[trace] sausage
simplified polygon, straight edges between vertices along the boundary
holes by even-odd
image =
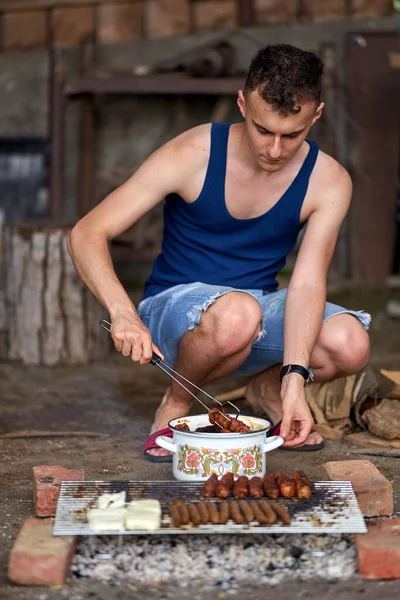
[[[215,494],[217,498],[225,499],[229,497],[231,490],[233,486],[234,478],[233,474],[229,472],[224,474],[220,481],[217,483],[216,488]]]
[[[281,473],[277,473],[276,478],[277,485],[279,486],[279,490],[281,495],[286,498],[293,498],[295,494],[295,484],[292,478],[288,474],[284,472],[279,472]]]
[[[198,509],[196,505],[194,504],[189,504],[188,507],[190,517],[190,521],[192,522],[194,526],[198,526],[202,521],[202,519]]]
[[[234,482],[233,487],[233,494],[236,499],[243,499],[247,498],[248,494],[248,477],[246,476],[240,476],[237,481]]]
[[[236,501],[232,501],[230,505],[231,513],[231,517],[233,521],[237,524],[242,524],[246,521],[241,511],[237,502]]]
[[[209,502],[211,503],[206,503],[208,504],[209,514],[209,520],[214,524],[219,524],[220,522],[220,516],[217,504],[214,502]]]
[[[265,515],[268,523],[270,524],[274,524],[277,520],[277,516],[276,512],[272,509],[271,503],[265,500],[259,500],[257,504],[260,509]]]
[[[230,432],[241,433],[250,431],[250,427],[248,426],[243,422],[233,417],[231,420],[229,430],[230,428]]]
[[[258,502],[254,502],[251,504],[255,518],[260,524],[269,524],[270,522],[264,511],[261,509]]]
[[[249,481],[249,496],[252,498],[260,499],[263,495],[263,483],[261,478],[256,476],[252,477]]]
[[[207,507],[207,503],[206,503],[202,501],[198,502],[197,507],[201,517],[201,522],[206,525],[209,521],[209,512]]]
[[[285,508],[280,504],[276,502],[270,502],[270,504],[273,509],[277,514],[279,518],[283,521],[284,524],[288,524],[291,522],[291,518],[289,514]]]
[[[295,471],[292,476],[295,483],[296,495],[301,500],[310,500],[312,492],[311,489],[311,484],[306,474],[302,471]]]
[[[230,425],[231,421],[230,417],[221,409],[215,408],[210,409],[208,414],[210,423],[219,425],[223,429],[230,429]]]
[[[171,516],[173,524],[176,527],[180,527],[181,523],[182,524],[181,520],[180,511],[178,507],[174,504],[170,504],[168,508],[169,508],[169,512]]]
[[[188,524],[190,520],[190,516],[188,506],[184,504],[181,500],[177,499],[174,503],[175,505],[178,509],[180,513],[181,524],[183,525],[187,525]]]
[[[220,524],[226,524],[230,518],[230,504],[227,502],[222,502],[220,505]]]
[[[277,484],[274,476],[272,473],[266,472],[263,479],[263,485],[264,491],[266,495],[267,496],[272,499],[276,499],[280,496],[279,488]]]
[[[190,429],[187,423],[183,423],[175,425],[175,429],[181,430],[184,431],[190,431]]]
[[[241,511],[245,518],[246,522],[251,523],[254,519],[254,512],[253,512],[251,503],[248,502],[244,500],[239,500],[238,503]]]
[[[210,498],[215,497],[216,486],[218,482],[217,474],[213,474],[204,484],[202,490],[202,495],[206,498]]]

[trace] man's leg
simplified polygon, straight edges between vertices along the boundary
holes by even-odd
[[[330,380],[340,377],[355,374],[367,364],[369,355],[369,337],[362,324],[351,314],[342,313],[331,317],[323,325],[311,358],[310,365],[313,371],[314,381],[321,382]],[[282,419],[282,405],[280,397],[280,391],[279,372],[282,365],[277,365],[256,376],[246,388],[246,398],[256,412],[266,413],[274,425]],[[321,443],[322,438],[317,432],[312,432],[306,442],[308,445]]]
[[[251,350],[252,344],[258,337],[262,318],[262,311],[259,302],[253,297],[246,293],[240,292],[230,292],[216,299],[214,303],[202,314],[199,326],[185,334],[180,341],[177,359],[174,368],[188,379],[200,387],[206,384],[233,373],[247,358]],[[192,403],[191,396],[173,380],[157,412],[151,429],[151,433],[167,427],[169,420],[188,414]],[[147,452],[159,456],[171,454],[163,449],[154,449]]]

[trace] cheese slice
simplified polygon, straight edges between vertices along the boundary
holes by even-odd
[[[127,508],[129,512],[136,511],[144,511],[153,512],[161,516],[161,506],[159,501],[155,499],[142,499],[140,500],[134,500],[130,502]]]
[[[161,514],[153,510],[149,510],[137,509],[131,510],[127,509],[125,520],[125,525],[127,530],[143,530],[152,531],[156,530],[160,528],[161,518]]]
[[[125,508],[109,508],[98,509],[98,508],[89,510],[87,515],[90,529],[97,531],[104,531],[109,530],[122,531],[125,529],[124,524],[126,512],[127,512]]]
[[[97,503],[97,507],[100,509],[109,508],[107,507],[118,508],[124,508],[126,501],[126,493],[127,492],[123,491],[119,493],[106,493],[99,496]]]

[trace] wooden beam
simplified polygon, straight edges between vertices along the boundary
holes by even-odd
[[[238,18],[239,26],[246,27],[256,25],[257,21],[255,6],[255,0],[238,0]]]
[[[0,12],[11,11],[23,11],[31,9],[39,9],[43,8],[48,9],[69,6],[96,5],[122,2],[119,0],[0,0]]]

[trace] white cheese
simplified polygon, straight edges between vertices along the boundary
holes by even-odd
[[[131,501],[127,508],[129,512],[134,511],[144,511],[153,512],[161,516],[161,506],[159,501],[155,499],[142,499],[140,500],[135,500]]]
[[[88,521],[90,529],[97,531],[105,531],[107,530],[124,531],[124,523],[126,512],[127,512],[125,508],[105,508],[101,509],[97,508],[88,511]]]
[[[125,506],[126,500],[126,493],[127,492],[123,491],[119,493],[106,493],[99,496],[97,503],[97,507],[100,509],[109,508],[107,507],[117,508],[121,508]]]
[[[161,520],[161,514],[153,510],[143,510],[136,509],[132,510],[128,510],[126,514],[125,525],[127,530],[145,530],[150,531],[159,529]]]

